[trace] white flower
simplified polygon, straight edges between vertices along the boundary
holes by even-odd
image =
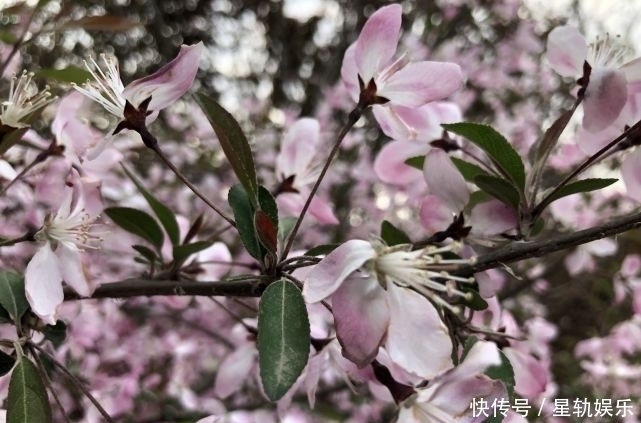
[[[0,122],[4,125],[14,128],[22,128],[30,126],[23,120],[34,112],[44,107],[52,101],[51,95],[47,86],[44,90],[40,91],[32,83],[33,73],[23,72],[19,79],[14,75],[11,80],[10,92],[8,100],[2,102],[0,118]]]

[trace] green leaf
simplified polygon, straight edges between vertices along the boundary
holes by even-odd
[[[579,180],[565,185],[556,192],[547,200],[547,204],[569,195],[597,190],[604,188],[616,182],[619,179],[613,178],[586,178],[588,179]]]
[[[39,374],[35,365],[25,356],[20,356],[11,376],[9,387],[7,402],[7,423],[45,423],[52,422],[52,414],[44,384]]]
[[[466,306],[473,310],[478,311],[484,310],[488,308],[488,303],[481,297],[480,293],[473,289],[466,289],[465,292],[471,294],[471,298],[469,300],[464,298],[463,302]]]
[[[326,255],[330,253],[339,246],[342,244],[337,243],[333,243],[331,244],[324,244],[313,247],[307,251],[306,251],[304,255],[309,256],[315,256]]]
[[[253,218],[254,210],[245,190],[239,183],[230,188],[228,195],[228,201],[233,211],[236,227],[239,233],[242,242],[250,255],[258,260],[262,260],[263,256],[262,248],[255,232]]]
[[[42,331],[46,339],[52,342],[52,343],[56,348],[60,346],[65,339],[67,334],[67,326],[65,322],[61,320],[58,320],[55,325],[46,325]]]
[[[145,212],[135,209],[127,207],[111,207],[104,210],[105,214],[119,226],[125,230],[144,239],[154,246],[159,253],[162,246],[164,238],[163,232],[155,219]]]
[[[381,227],[381,237],[386,244],[392,246],[402,244],[410,244],[411,242],[410,238],[402,231],[386,220],[383,220]]]
[[[417,169],[421,171],[423,171],[425,159],[425,156],[416,156],[410,158],[405,161],[405,165],[406,164]]]
[[[502,381],[507,389],[509,400],[512,405],[514,401],[514,386],[515,388],[514,370],[508,358],[503,352],[499,350],[501,358],[501,364],[494,366],[488,367],[485,372],[487,376],[493,379]]]
[[[276,200],[269,191],[264,186],[258,186],[258,199],[260,210],[257,210],[254,215],[254,223],[256,232],[261,243],[269,251],[275,254],[278,241],[278,210]]]
[[[519,199],[519,195],[515,188],[509,181],[499,178],[487,175],[479,175],[474,179],[474,183],[478,186],[478,188],[506,204],[518,211]]]
[[[15,364],[16,360],[16,358],[9,355],[1,351],[0,352],[0,376],[3,376],[7,374],[11,371]]]
[[[288,217],[284,217],[279,220],[278,235],[278,242],[282,245],[285,241],[291,232],[298,218],[291,216]]]
[[[196,97],[199,104],[207,117],[215,132],[218,138],[222,148],[234,172],[247,193],[251,204],[257,206],[258,186],[253,156],[250,146],[240,126],[233,116],[215,101],[204,94],[197,94]]]
[[[285,394],[298,378],[307,363],[310,349],[310,328],[307,312],[301,291],[291,282],[282,279],[269,285],[262,295],[259,306],[258,319],[258,335],[257,344],[259,355],[260,374],[264,390],[270,400],[277,401]]]
[[[486,152],[503,176],[511,180],[520,192],[524,192],[525,184],[525,169],[520,156],[503,135],[490,126],[481,124],[465,122],[460,123],[442,124],[445,129],[468,139]]]
[[[20,275],[12,272],[1,271],[0,274],[0,304],[9,314],[12,320],[18,325],[24,313],[28,310],[29,306],[25,294],[24,278]]]
[[[457,168],[465,180],[469,182],[474,182],[475,178],[480,175],[484,175],[491,176],[483,169],[477,165],[455,157],[449,157],[453,163]]]
[[[36,76],[43,78],[65,83],[71,83],[82,84],[91,78],[91,74],[86,70],[76,66],[69,66],[62,69],[57,69],[49,68],[41,69],[35,72]]]
[[[159,262],[161,261],[159,257],[156,252],[155,252],[151,249],[143,245],[132,245],[132,248],[138,252],[143,258],[145,258],[148,263],[152,263]]]
[[[209,241],[198,241],[194,242],[173,247],[173,259],[177,262],[181,262],[186,259],[190,256],[194,254],[210,247],[214,243]]]
[[[180,244],[180,230],[174,213],[147,190],[133,173],[123,165],[122,167],[127,175],[136,186],[146,200],[168,235],[173,246]]]

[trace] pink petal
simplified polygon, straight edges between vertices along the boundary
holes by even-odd
[[[178,55],[173,60],[162,67],[153,74],[134,81],[125,88],[123,93],[124,97],[130,101],[136,107],[149,96],[153,97],[147,109],[156,111],[164,108],[175,102],[179,98],[190,88],[195,78],[199,66],[200,58],[203,48],[203,43],[200,42],[191,46],[182,45]]]
[[[352,277],[340,286],[331,297],[332,306],[338,340],[343,348],[343,356],[355,363],[359,368],[368,364],[376,357],[378,349],[387,330],[390,317],[387,303],[386,294],[376,279],[365,277]]]
[[[518,222],[518,216],[515,210],[509,207],[503,203],[497,200],[492,200],[475,205],[471,212],[470,219],[470,223],[472,230],[475,234],[490,235],[495,235],[510,231],[515,228]]]
[[[419,213],[420,221],[421,225],[428,231],[433,233],[434,232],[445,230],[452,222],[457,213],[453,211],[446,205],[442,199],[434,195],[429,195],[422,200]]]
[[[411,107],[418,107],[432,101],[441,100],[451,95],[463,86],[463,77],[461,69],[456,63],[423,61],[408,64],[385,80],[383,87],[378,87],[377,94],[399,105]]]
[[[358,69],[355,58],[356,43],[354,43],[348,47],[345,53],[341,69],[341,77],[346,89],[354,102],[358,102],[360,94],[360,88],[358,80]]]
[[[330,225],[337,225],[339,222],[330,204],[325,201],[317,196],[314,196],[311,201],[309,209],[309,213],[321,224]]]
[[[90,296],[95,288],[88,283],[83,269],[80,252],[75,248],[71,248],[60,242],[54,254],[58,257],[58,264],[64,281],[69,285],[80,295],[86,297]]]
[[[443,130],[440,124],[444,122],[440,118],[440,109],[436,106],[440,103],[433,102],[420,107],[406,107],[398,105],[389,104],[381,105],[373,105],[372,111],[383,132],[391,138],[398,140],[406,140],[421,141],[426,143],[432,141],[441,137]]]
[[[611,141],[621,134],[622,126],[620,129],[615,125],[611,125],[601,131],[597,132],[590,132],[581,126],[577,132],[576,139],[577,137],[577,144],[582,153],[588,155],[593,155],[608,144]]]
[[[348,276],[362,266],[366,261],[375,257],[376,252],[369,242],[361,240],[349,240],[335,249],[313,268],[309,273],[304,284],[302,293],[307,303],[312,303],[319,302],[334,293]]]
[[[469,200],[469,189],[462,175],[454,165],[446,152],[440,149],[432,149],[426,156],[423,171],[425,179],[431,193],[441,198],[447,207],[452,211],[457,213],[463,210]]]
[[[412,157],[425,155],[429,147],[426,143],[422,143],[414,141],[393,141],[385,144],[376,157],[374,164],[374,169],[378,177],[384,182],[397,185],[405,185],[420,178],[421,174],[419,170],[406,164],[405,161]]]
[[[214,395],[222,399],[224,399],[240,389],[249,376],[253,368],[256,361],[257,351],[254,344],[248,343],[240,347],[230,354],[225,357],[219,364],[214,384]]]
[[[620,114],[627,101],[627,84],[625,76],[622,72],[613,70],[602,69],[592,70],[592,72],[589,83],[585,93],[584,108],[583,127],[590,132],[598,132],[603,130],[615,121]]]
[[[287,177],[293,175],[298,175],[302,176],[308,173],[310,165],[318,144],[320,132],[320,125],[316,119],[307,118],[303,118],[298,120],[288,129],[283,138],[279,155],[276,160],[276,169],[277,177]]]
[[[380,8],[370,16],[364,25],[356,42],[355,55],[355,59],[360,76],[366,85],[382,67],[386,65],[392,58],[396,51],[401,26],[402,14],[402,7],[396,3]]]
[[[621,66],[620,69],[625,75],[628,84],[637,82],[641,81],[641,56]]]
[[[284,193],[277,196],[277,201],[279,213],[284,216],[298,216],[300,213],[304,205],[306,197],[298,193]],[[330,205],[326,201],[316,196],[312,199],[309,210],[310,215],[320,224],[335,225],[339,223]]]
[[[62,276],[58,264],[58,259],[54,254],[49,243],[46,243],[39,249],[27,265],[25,272],[25,291],[27,299],[33,312],[47,324],[55,325],[57,318],[57,310],[64,298],[62,286]]]
[[[533,398],[545,391],[548,379],[548,373],[543,364],[531,356],[513,348],[509,347],[502,350],[508,358],[514,370],[515,376],[515,391],[520,395],[527,398]]]
[[[547,43],[547,57],[553,69],[560,75],[566,77],[583,75],[583,65],[587,56],[587,44],[582,34],[575,28],[571,26],[565,25],[556,28],[549,33]]]
[[[621,165],[621,175],[627,191],[627,195],[629,196],[638,202],[641,202],[641,151],[637,148],[624,159]]]
[[[388,284],[387,290],[390,313],[390,320],[387,338],[385,345],[388,352],[393,361],[407,371],[426,379],[430,379],[451,368],[453,364],[451,359],[452,345],[447,329],[433,305],[426,299],[419,294],[409,289],[398,287],[393,284]]]
[[[203,276],[206,280],[217,280],[229,272],[231,266],[230,265],[232,259],[231,254],[227,246],[221,242],[216,242],[209,247],[198,254],[198,260],[201,264],[200,265],[204,271]]]

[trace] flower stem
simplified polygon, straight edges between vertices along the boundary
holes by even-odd
[[[35,241],[34,237],[35,233],[30,231],[23,235],[19,237],[0,241],[0,247],[3,247],[12,246],[19,243],[24,242],[31,242]]]
[[[315,195],[324,177],[328,170],[330,165],[337,153],[344,138],[361,116],[365,108],[359,104],[349,115],[347,121],[338,134],[335,143],[314,185],[308,196],[299,216],[294,226],[287,239],[287,243],[280,256],[280,261],[283,261],[287,256],[293,245],[294,240],[313,198]]]

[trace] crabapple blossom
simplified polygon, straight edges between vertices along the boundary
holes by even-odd
[[[584,37],[575,27],[565,25],[556,28],[549,33],[547,45],[547,57],[554,70],[562,76],[579,76],[584,78],[580,83],[585,84],[583,128],[591,132],[597,132],[604,129],[618,118],[626,103],[629,96],[641,80],[641,57],[624,63],[628,50],[620,41],[618,37],[612,37],[608,34],[603,39],[597,39],[593,44],[588,45]],[[591,68],[588,72],[584,72],[584,62]]]
[[[37,110],[41,109],[50,103],[52,99],[47,87],[41,91],[36,88],[32,82],[34,74],[24,71],[19,78],[14,75],[11,79],[9,98],[1,103],[0,122],[3,125],[12,128],[24,128],[30,126],[24,120]]]

